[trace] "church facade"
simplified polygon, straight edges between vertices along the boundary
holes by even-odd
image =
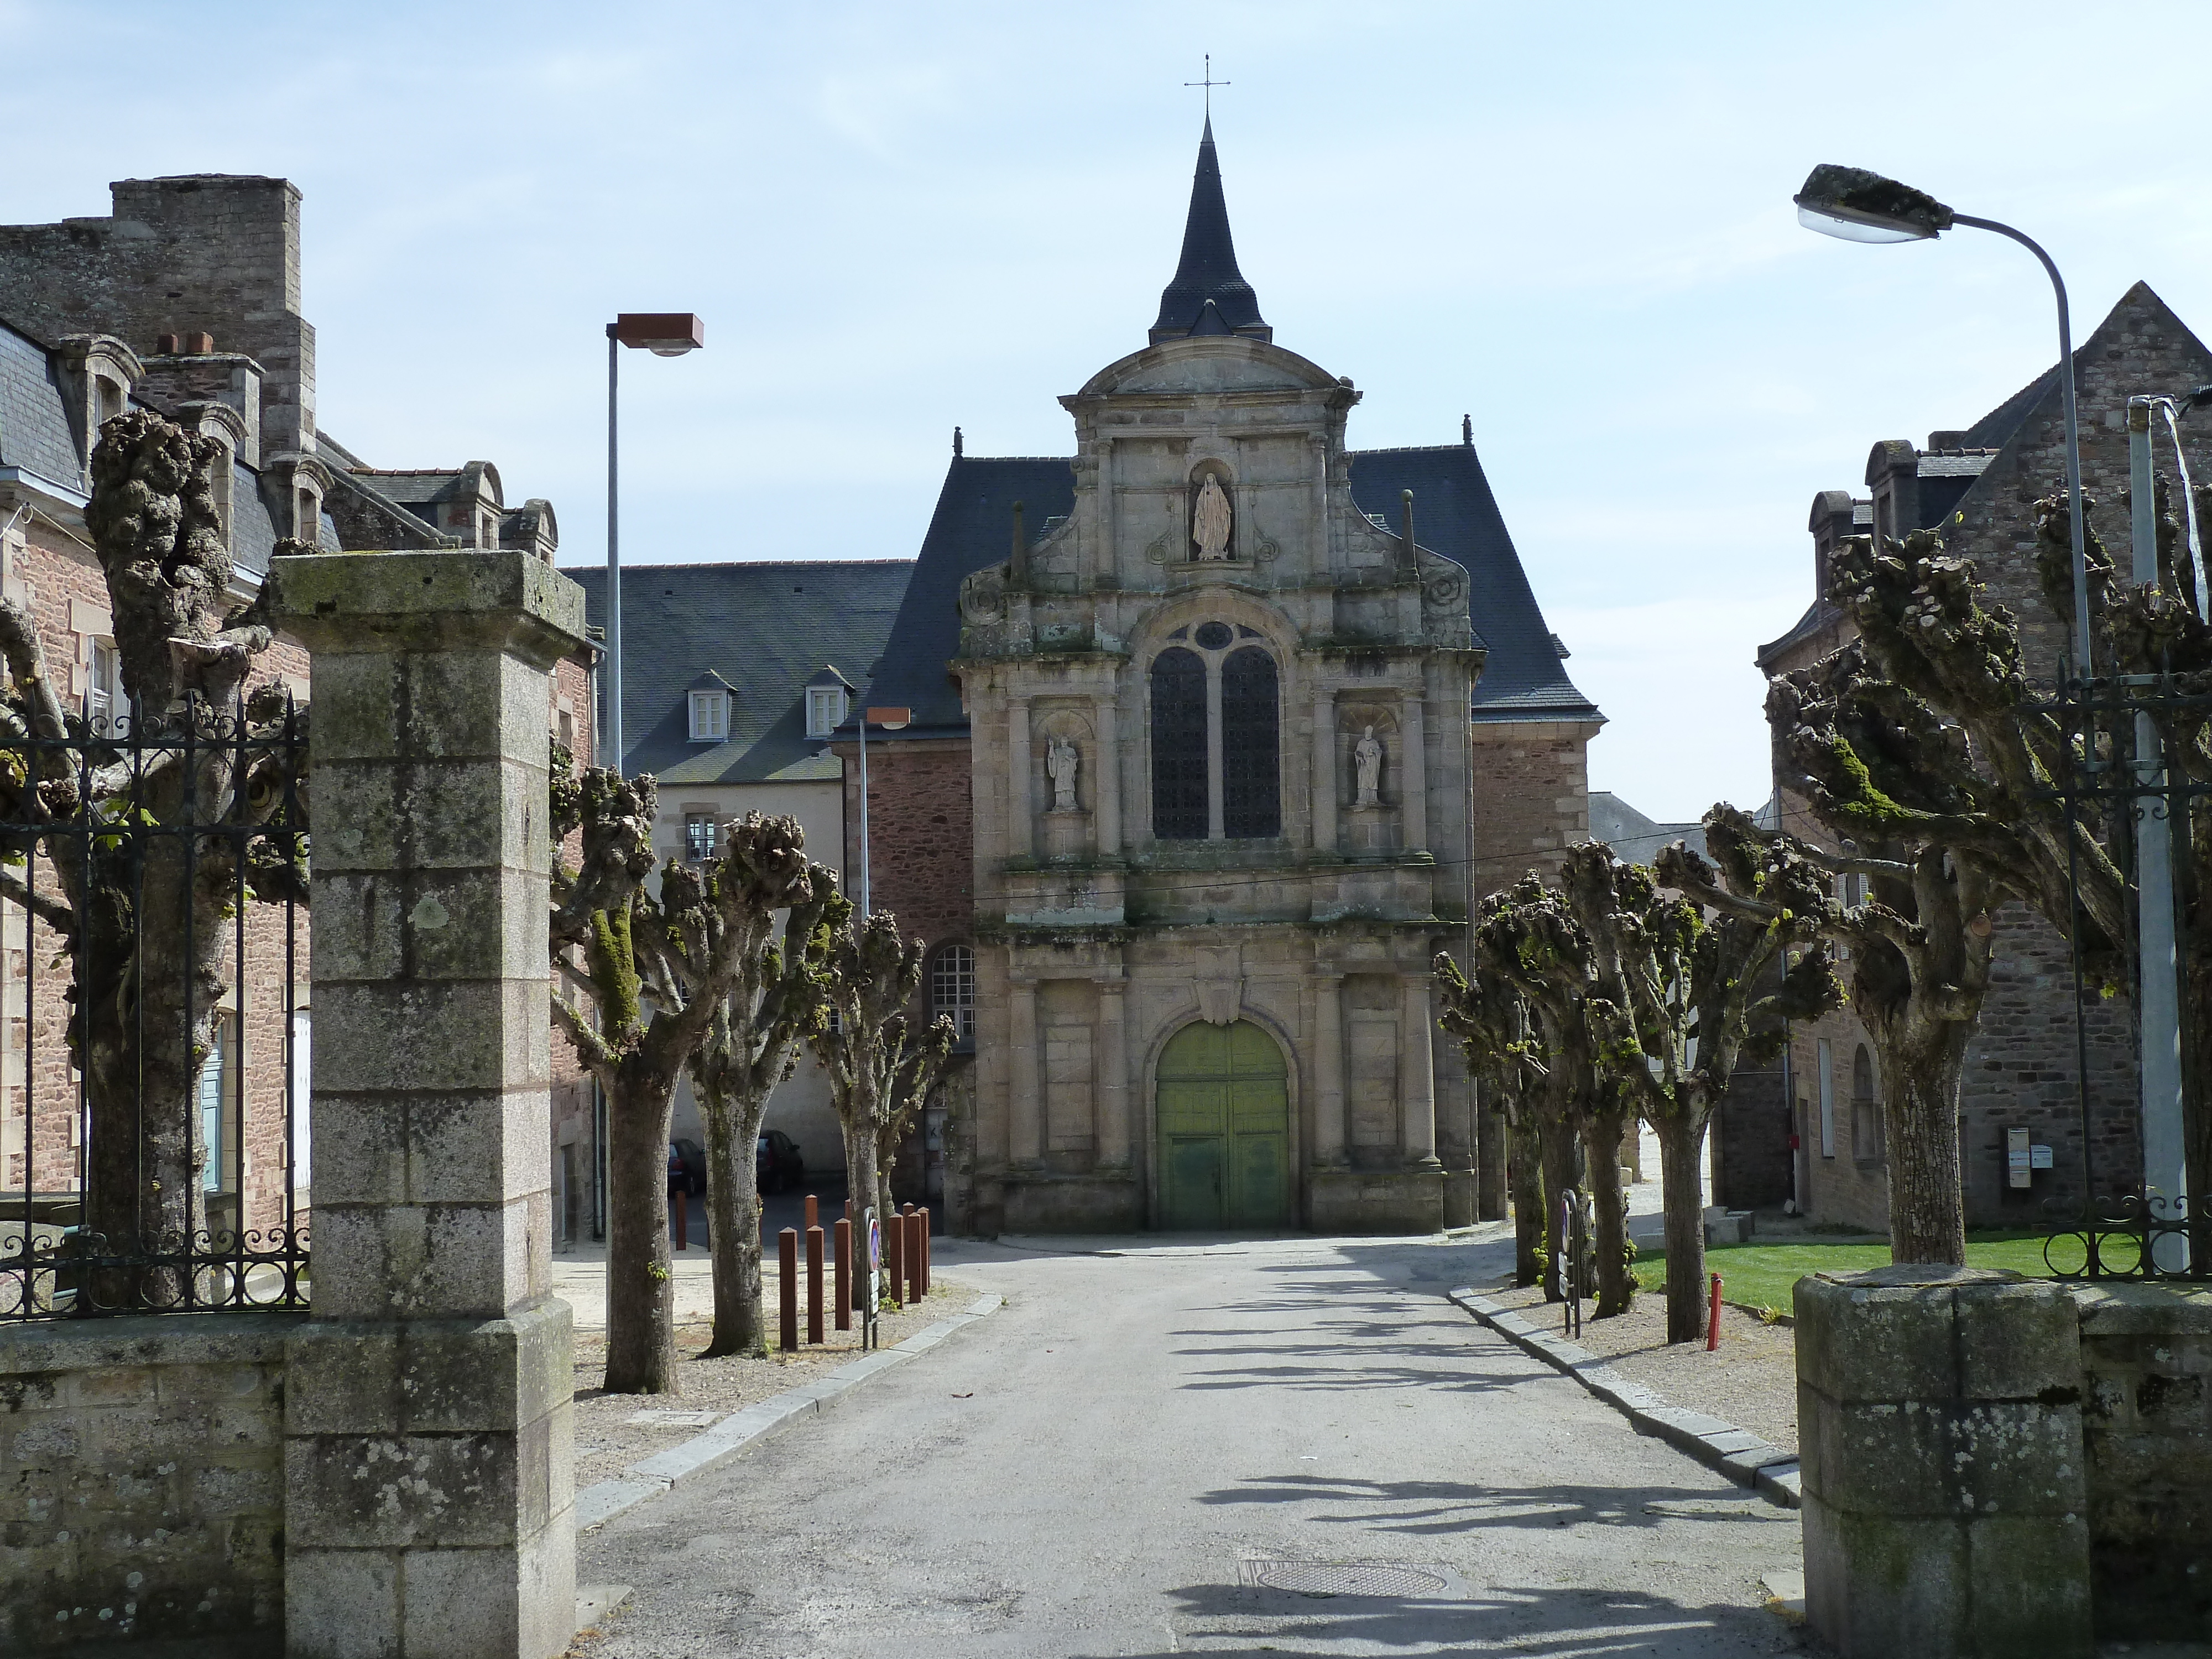
[[[1354,386],[1276,343],[1235,262],[1210,126],[1202,145],[1181,264],[1146,343],[1062,399],[1076,428],[1073,461],[957,459],[866,705],[911,708],[910,726],[870,740],[872,848],[908,836],[943,839],[936,892],[913,896],[940,915],[955,850],[967,854],[965,939],[935,939],[927,996],[942,997],[946,960],[966,970],[973,1044],[934,1127],[950,1221],[957,1231],[1279,1230],[1420,1232],[1475,1218],[1482,1149],[1468,1074],[1434,1024],[1430,963],[1462,943],[1471,904],[1587,832],[1583,749],[1600,717],[1566,678],[1469,444],[1360,455],[1346,446]],[[966,846],[944,814],[911,811],[912,785],[941,808],[947,771],[965,759]],[[877,902],[906,915],[901,893],[878,874]]]

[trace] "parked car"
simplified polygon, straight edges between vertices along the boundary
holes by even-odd
[[[805,1166],[799,1145],[781,1131],[771,1129],[760,1135],[757,1149],[757,1188],[763,1193],[787,1190],[801,1186],[805,1180]]]
[[[694,1140],[680,1139],[671,1142],[668,1181],[671,1192],[682,1188],[693,1195],[706,1192],[706,1164],[702,1148]]]

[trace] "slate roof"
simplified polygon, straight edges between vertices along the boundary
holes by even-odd
[[[1271,339],[1272,331],[1261,316],[1254,290],[1242,276],[1235,253],[1209,114],[1201,137],[1177,271],[1163,293],[1160,309],[1149,337],[1152,343],[1194,333],[1236,333]]]
[[[51,483],[81,495],[85,486],[84,476],[63,396],[45,345],[3,324],[0,324],[0,467],[21,468]]]
[[[1395,524],[1401,490],[1413,489],[1418,545],[1455,560],[1469,571],[1472,620],[1490,652],[1473,701],[1478,722],[1602,718],[1567,676],[1474,447],[1462,445],[1352,453],[1350,486],[1360,511],[1382,513]],[[865,699],[872,706],[911,706],[915,724],[890,739],[966,735],[968,726],[957,684],[947,669],[958,647],[957,591],[964,576],[1007,559],[1013,502],[1021,501],[1033,537],[1049,519],[1072,512],[1074,491],[1071,462],[1060,458],[955,458],[951,464],[899,613]]]
[[[1365,514],[1384,514],[1386,524],[1396,524],[1402,490],[1413,490],[1416,544],[1455,560],[1468,571],[1470,619],[1489,653],[1474,694],[1474,717],[1479,724],[1523,720],[1601,719],[1600,712],[1570,679],[1473,445],[1464,444],[1351,453],[1350,486],[1356,506]]]
[[[663,784],[708,784],[838,778],[842,769],[820,740],[805,738],[803,688],[823,666],[835,665],[854,683],[865,683],[884,647],[915,562],[907,560],[739,562],[624,567],[624,767],[656,774]],[[733,686],[728,740],[717,745],[690,742],[687,690],[708,672]],[[565,570],[586,589],[589,625],[604,626],[605,568],[591,565]]]
[[[1683,841],[1701,857],[1708,853],[1702,822],[1664,823],[1653,820],[1611,792],[1591,790],[1589,796],[1589,821],[1591,837],[1607,845],[1617,857],[1628,863],[1649,866],[1661,848],[1676,841]]]

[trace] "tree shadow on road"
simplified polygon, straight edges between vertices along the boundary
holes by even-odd
[[[1373,1530],[1425,1535],[1502,1528],[1550,1529],[1585,1524],[1650,1528],[1669,1522],[1771,1524],[1783,1518],[1762,1498],[1738,1488],[1717,1492],[1710,1487],[1567,1485],[1516,1488],[1442,1481],[1384,1482],[1297,1474],[1259,1477],[1200,1495],[1197,1501],[1212,1505],[1298,1503],[1337,1506],[1309,1517],[1315,1524],[1354,1525]]]
[[[1177,1607],[1172,1644],[1128,1659],[1163,1659],[1196,1652],[1228,1659],[1271,1653],[1458,1654],[1502,1651],[1549,1659],[1600,1659],[1628,1653],[1659,1659],[1723,1659],[1793,1650],[1799,1643],[1773,1616],[1756,1607],[1722,1604],[1692,1605],[1645,1593],[1564,1587],[1488,1586],[1462,1600],[1357,1596],[1318,1597],[1237,1585],[1200,1584],[1171,1591]]]

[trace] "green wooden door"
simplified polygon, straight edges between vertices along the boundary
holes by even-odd
[[[1286,1076],[1281,1052],[1271,1037],[1253,1024],[1240,1022],[1226,1027],[1193,1024],[1171,1039],[1162,1056],[1158,1074],[1158,1119],[1162,1178],[1161,1224],[1170,1230],[1274,1228],[1288,1224],[1291,1213],[1289,1138]]]

